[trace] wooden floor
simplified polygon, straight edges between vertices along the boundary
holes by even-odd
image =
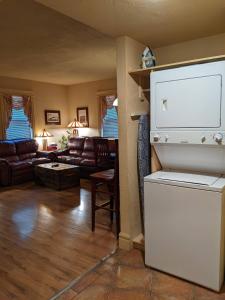
[[[73,280],[95,265],[100,259],[108,254],[116,248],[116,241],[114,236],[109,227],[109,218],[106,212],[97,212],[97,220],[96,232],[93,234],[90,229],[90,190],[88,182],[82,182],[82,189],[75,188],[59,192],[30,183],[18,186],[7,188],[1,188],[0,193],[0,300],[10,300],[14,299],[31,300],[47,300],[67,285]]]

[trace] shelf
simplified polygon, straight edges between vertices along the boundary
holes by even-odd
[[[130,116],[132,120],[137,120],[141,117],[140,116],[144,115],[148,115],[150,113],[146,112],[133,112],[133,114],[132,112]]]
[[[129,74],[133,77],[137,77],[135,76],[142,77],[148,77],[152,71],[162,70],[169,69],[186,66],[196,64],[200,64],[209,62],[213,62],[218,61],[225,60],[225,55],[221,55],[219,56],[209,57],[205,58],[192,60],[174,63],[162,65],[159,65],[154,67],[143,69],[137,69],[129,72]]]

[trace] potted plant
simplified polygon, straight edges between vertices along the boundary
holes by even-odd
[[[69,138],[71,134],[69,131],[65,131],[67,132],[67,135],[62,135],[61,139],[58,141],[61,147],[61,150],[65,150],[67,148],[68,144]]]

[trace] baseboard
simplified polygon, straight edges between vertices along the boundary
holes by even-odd
[[[133,247],[136,249],[140,249],[138,250],[144,251],[144,238],[143,234],[139,234],[134,240],[133,238]]]
[[[133,242],[129,235],[125,233],[120,232],[119,237],[119,248],[125,250],[131,250],[133,247]]]

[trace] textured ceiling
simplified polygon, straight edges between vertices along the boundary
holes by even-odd
[[[225,0],[36,0],[0,0],[0,38],[1,42],[0,53],[0,76],[4,76],[28,79],[63,84],[71,84],[114,77],[116,72],[115,36],[127,35],[154,48],[196,38],[217,34],[225,31]]]
[[[81,82],[90,81],[114,77],[116,72],[116,63],[115,40],[85,25],[36,2],[32,0],[2,0],[0,4],[0,76],[12,77],[63,84],[71,84]]]
[[[163,45],[167,45],[183,41],[225,32],[225,0],[74,0],[36,0],[38,1],[98,30],[113,37],[127,35],[142,42],[150,45],[155,48]]]

